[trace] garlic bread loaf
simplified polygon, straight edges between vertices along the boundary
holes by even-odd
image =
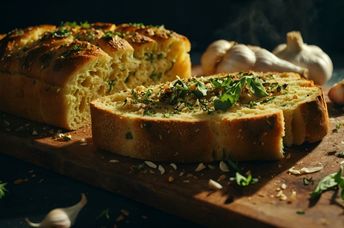
[[[97,99],[91,103],[92,134],[94,143],[99,148],[123,155],[141,159],[160,161],[193,162],[219,160],[229,158],[237,160],[274,160],[283,158],[283,144],[290,145],[319,141],[327,134],[329,126],[327,108],[321,88],[293,73],[233,73],[186,79],[179,78],[174,81],[148,87],[139,86],[133,89]]]
[[[85,23],[65,23],[59,26],[44,25],[14,30],[0,38],[0,110],[18,115],[33,120],[69,129],[77,129],[90,121],[89,102],[95,98],[115,93],[123,89],[131,88],[141,85],[148,85],[176,79],[176,74],[183,78],[189,77],[191,73],[191,66],[189,54],[190,48],[190,43],[186,37],[166,29],[162,26],[147,26],[140,24],[125,24],[95,23],[91,24]]]

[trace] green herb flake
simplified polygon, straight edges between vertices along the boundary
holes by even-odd
[[[152,92],[152,89],[148,89],[144,94],[142,100],[142,102],[146,104],[150,102],[149,98],[152,94],[153,90]]]
[[[102,210],[97,217],[96,220],[103,218],[105,218],[107,220],[111,219],[110,218],[110,212],[109,208],[105,208],[107,209]]]
[[[336,132],[334,133],[338,132],[343,125],[343,123],[342,122],[338,122],[337,120],[335,127],[335,129],[333,129],[333,132]]]
[[[68,29],[60,28],[62,29],[59,29],[51,33],[53,38],[63,38],[68,36],[72,34],[71,33]]]
[[[143,113],[144,116],[152,116],[156,113],[151,109],[145,109]]]
[[[91,27],[91,25],[86,21],[82,22],[80,22],[80,27],[85,28],[86,28],[86,29]]]
[[[344,186],[344,179],[342,175],[343,169],[343,167],[340,167],[339,171],[338,169],[338,172],[330,174],[327,176],[326,176],[321,180],[320,181],[314,190],[311,194],[311,199],[316,199],[320,198],[320,197],[323,192],[338,186],[341,190],[341,198],[344,199],[344,190],[343,192]]]
[[[196,89],[193,91],[195,95],[197,98],[201,98],[207,95],[207,88],[203,82],[197,81],[196,82]]]
[[[109,89],[108,87],[108,92],[111,92],[116,83],[116,82],[115,78],[114,80],[110,80],[108,81],[108,85]]]
[[[125,138],[128,140],[132,140],[133,138],[133,136],[131,132],[127,132],[125,135]]]
[[[296,214],[300,215],[304,215],[305,213],[306,212],[302,210],[298,210],[297,212],[296,210]]]
[[[258,182],[258,179],[257,178],[253,178],[251,174],[249,173],[247,177],[244,176],[238,172],[236,172],[235,179],[238,186],[240,186],[245,187],[251,184],[254,184]]]
[[[145,27],[144,23],[128,23],[128,25],[138,27],[140,28]]]
[[[233,106],[239,99],[243,89],[245,87],[257,97],[261,97],[268,96],[268,94],[265,89],[260,79],[252,75],[245,75],[238,80],[234,81],[230,81],[226,80],[224,81],[216,80],[212,80],[212,83],[215,88],[223,89],[223,93],[219,97],[219,98],[214,100],[214,104],[215,110],[220,110],[225,111],[229,108]]]
[[[4,198],[7,191],[6,186],[8,184],[1,181],[0,182],[0,199]]]

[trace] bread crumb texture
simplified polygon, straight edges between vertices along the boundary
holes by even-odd
[[[76,129],[84,125],[90,119],[89,106],[90,101],[96,98],[115,93],[123,89],[131,88],[141,85],[148,85],[175,79],[177,74],[182,78],[190,77],[191,67],[189,54],[190,44],[187,38],[161,26],[157,26],[138,24],[83,23],[79,24],[66,22],[59,26],[49,25],[43,25],[13,30],[0,38],[0,109],[30,119],[69,129]]]

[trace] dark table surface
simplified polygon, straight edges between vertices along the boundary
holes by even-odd
[[[22,161],[4,155],[0,155],[0,180],[7,183],[6,187],[7,189],[6,196],[0,200],[0,227],[28,227],[24,220],[27,216],[32,221],[37,222],[42,220],[46,213],[54,208],[71,206],[80,200],[80,194],[85,193],[88,199],[88,203],[81,211],[76,221],[75,227],[162,227],[196,227],[197,225],[177,217],[121,196],[57,174]],[[129,214],[125,219],[118,222],[116,221],[121,214],[121,210],[126,210]]]
[[[1,154],[1,150],[6,148],[0,148],[0,181],[7,183],[6,187],[7,189],[6,196],[0,200],[0,227],[27,227],[25,220],[26,217],[35,222],[41,221],[50,210],[55,208],[71,206],[80,200],[80,194],[85,193],[88,199],[87,205],[80,213],[76,221],[75,227],[179,227],[197,227],[198,225],[191,222],[124,197],[69,178],[19,160]],[[337,68],[334,73],[332,78],[326,85],[327,87],[344,78],[344,68]],[[121,209],[130,213],[124,220],[116,221],[121,214]],[[198,56],[192,56],[196,60]]]

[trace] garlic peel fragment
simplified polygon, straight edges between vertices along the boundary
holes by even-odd
[[[314,173],[319,171],[323,169],[324,167],[321,165],[317,165],[319,166],[305,167],[304,167],[300,169],[295,169],[295,167],[291,167],[288,171],[290,173],[294,175],[298,175]]]
[[[87,201],[86,195],[82,193],[81,195],[81,199],[79,202],[72,206],[67,208],[57,208],[50,211],[40,223],[35,223],[31,222],[27,217],[25,220],[30,227],[36,227],[45,228],[56,227],[67,228],[71,227],[74,223],[81,209],[86,205]]]

